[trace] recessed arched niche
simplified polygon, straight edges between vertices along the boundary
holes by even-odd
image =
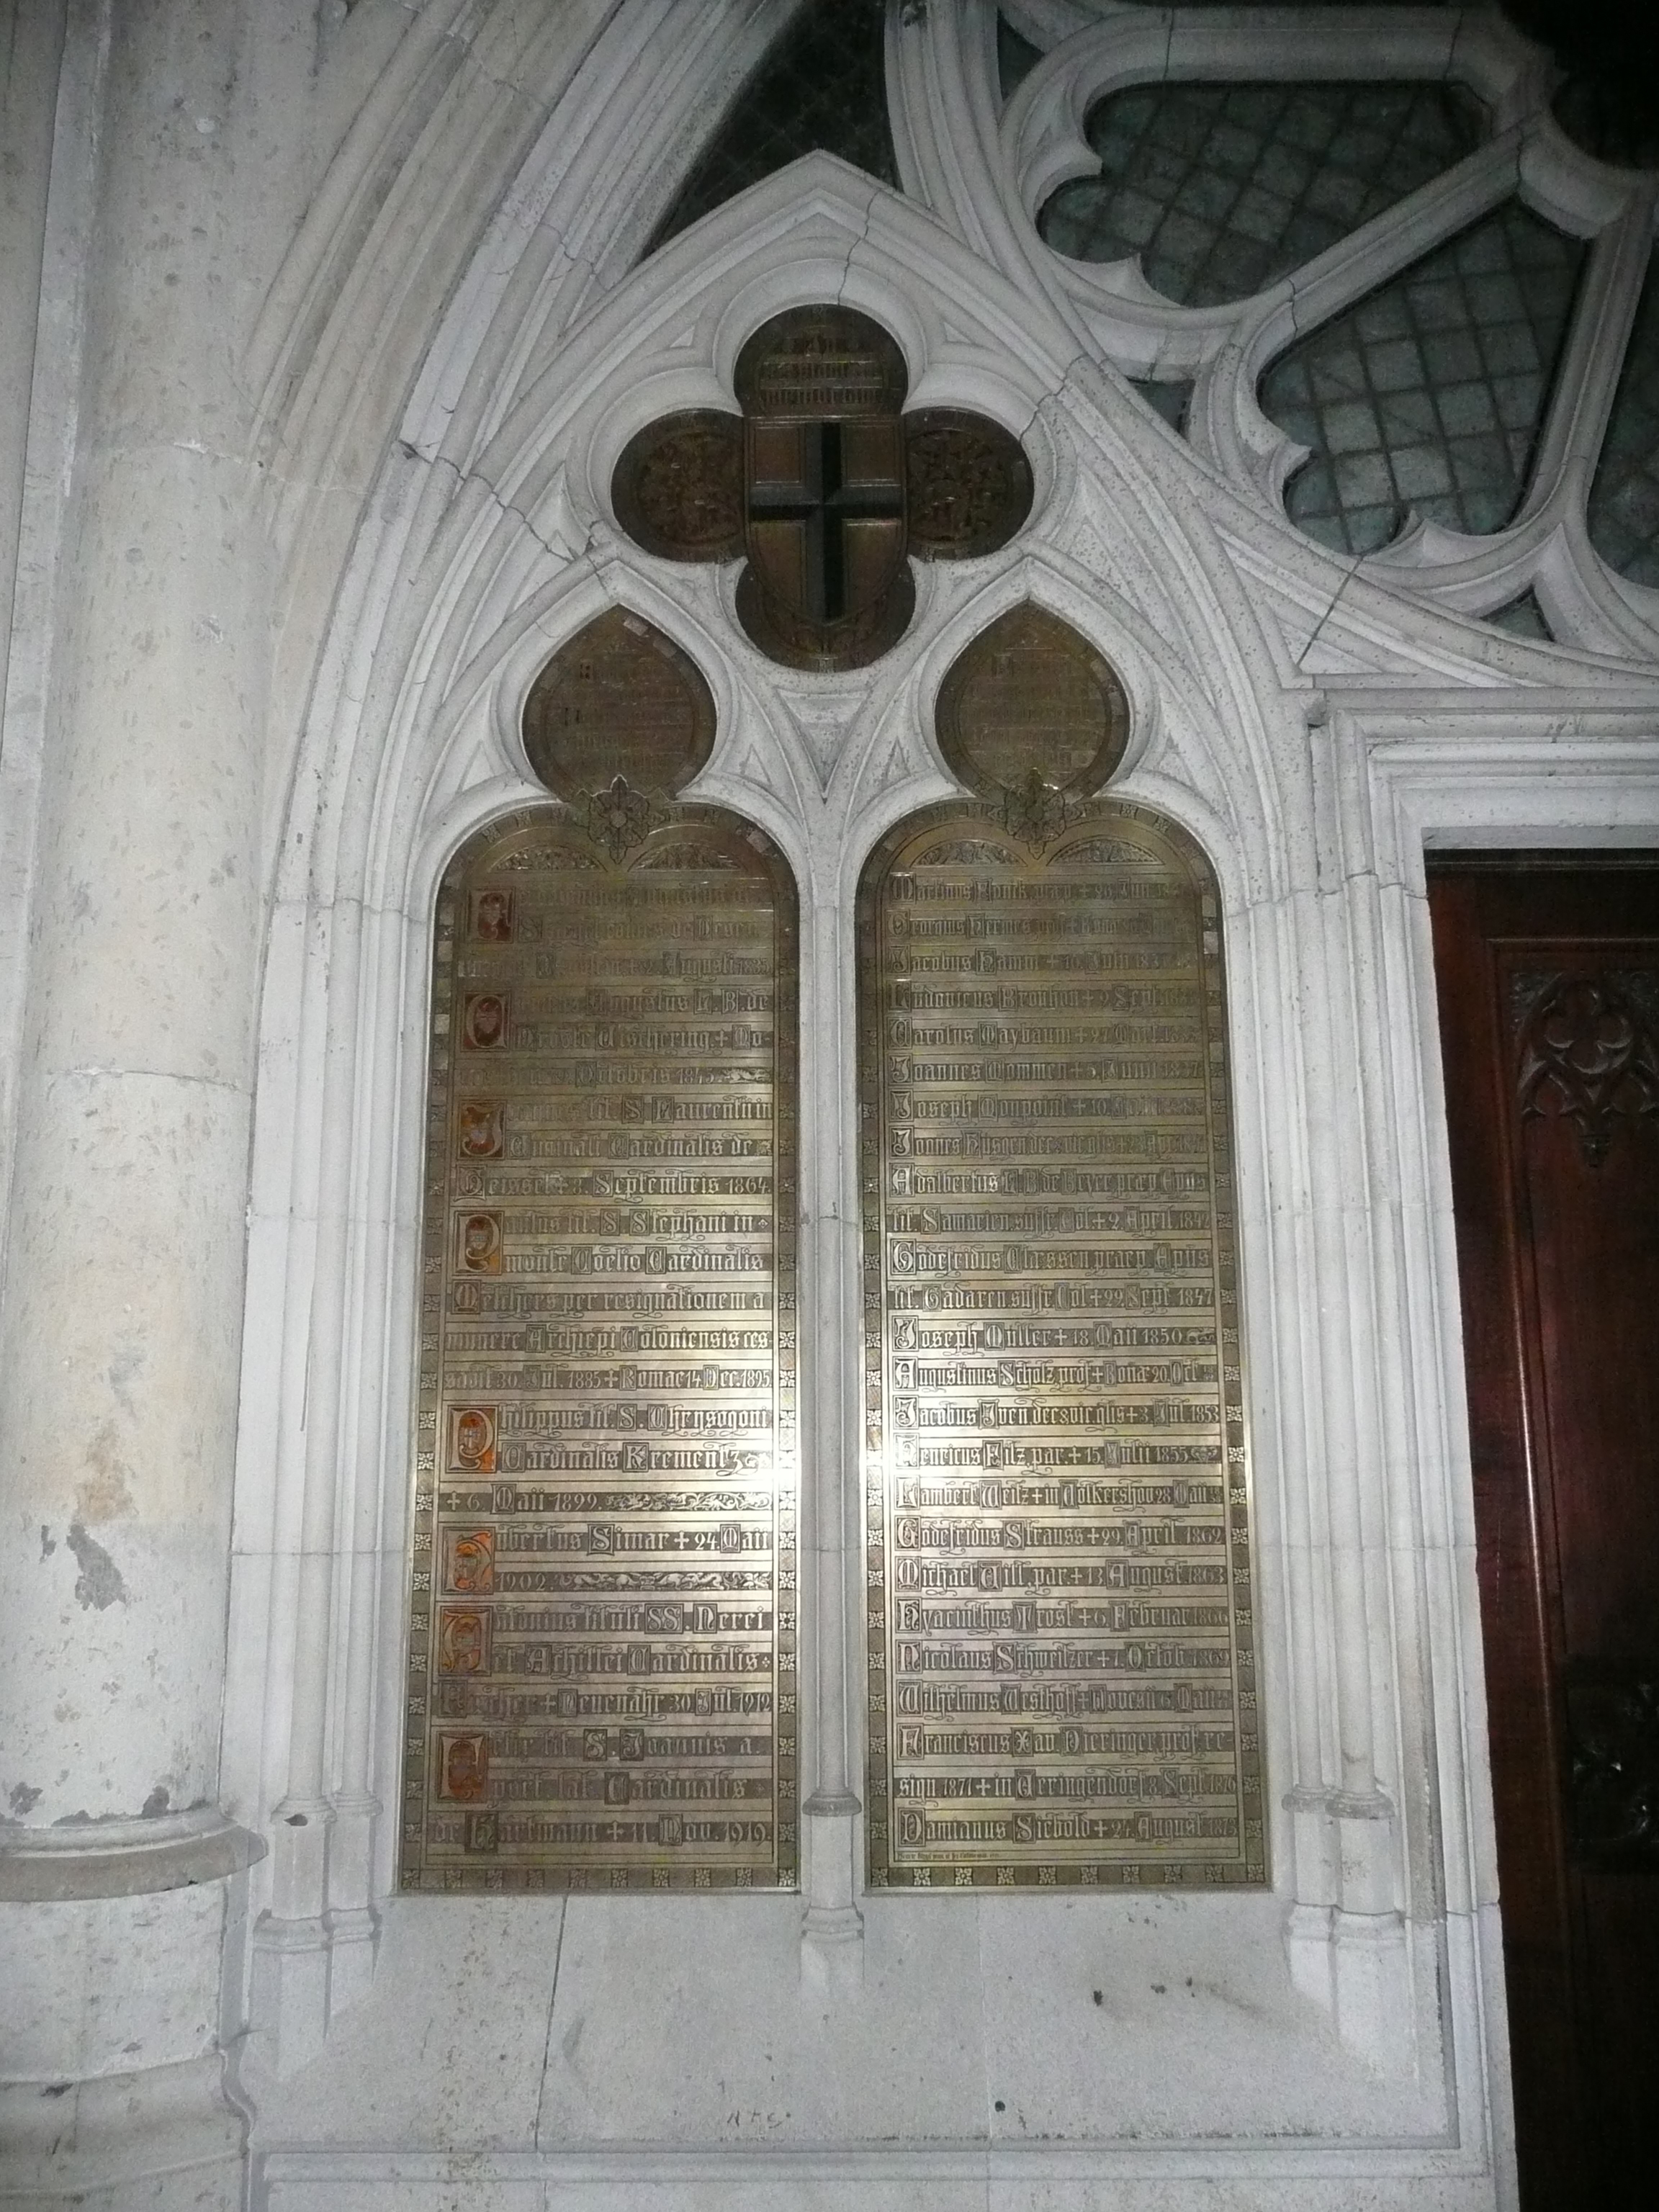
[[[969,791],[896,826],[865,866],[858,908],[868,1702],[867,1863],[873,1887],[956,1890],[1260,1885],[1267,1880],[1220,908],[1213,872],[1189,834],[1154,811],[1100,794],[1129,737],[1127,698],[1109,664],[1056,617],[1019,607],[968,647],[940,690],[939,746]]]
[[[797,899],[787,860],[765,833],[729,811],[678,798],[714,742],[714,702],[693,663],[642,617],[615,610],[572,639],[537,678],[523,714],[526,754],[555,796],[480,829],[446,870],[437,898],[428,1051],[422,1287],[410,1565],[410,1638],[399,1883],[409,1891],[793,1887],[797,1874],[795,1286]]]

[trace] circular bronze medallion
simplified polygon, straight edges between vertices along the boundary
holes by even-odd
[[[994,552],[1011,539],[1030,515],[1034,489],[1030,465],[1018,439],[982,415],[943,408],[918,410],[904,416],[909,550],[921,558],[969,558]]]
[[[716,410],[701,409],[669,416],[648,425],[628,442],[612,475],[612,506],[620,526],[649,554],[680,561],[720,561],[739,557],[744,550],[744,449],[742,418]]]

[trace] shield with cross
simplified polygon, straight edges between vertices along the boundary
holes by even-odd
[[[829,304],[793,308],[762,325],[738,353],[734,379],[741,416],[704,408],[658,418],[630,438],[616,466],[611,493],[619,524],[647,553],[681,562],[723,562],[746,556],[738,583],[735,611],[750,639],[773,659],[799,668],[832,672],[871,664],[903,635],[916,603],[909,556],[930,561],[978,557],[1005,545],[1030,512],[1032,474],[1018,440],[1000,424],[969,410],[936,407],[902,414],[908,379],[903,355],[886,330],[858,311]]]
[[[908,380],[902,356],[892,338],[871,319],[848,309],[826,307],[796,310],[773,319],[750,337],[738,357],[735,381],[744,418],[746,574],[739,586],[738,614],[750,635],[774,656],[814,666],[857,665],[886,648],[908,623],[915,597],[906,562],[905,445],[900,416]]]

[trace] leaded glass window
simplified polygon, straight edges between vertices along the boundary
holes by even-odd
[[[1553,635],[1539,604],[1535,592],[1528,591],[1495,611],[1489,618],[1494,626],[1512,635],[1538,641],[1552,641]]]
[[[1453,164],[1480,141],[1480,110],[1458,88],[1443,84],[1173,82],[1126,90],[1100,101],[1087,118],[1086,137],[1101,160],[1101,176],[1064,185],[1042,210],[1041,234],[1060,253],[1104,263],[1139,253],[1146,279],[1171,301],[1199,307],[1240,299],[1263,289]]]
[[[1237,489],[1376,582],[1528,641],[1647,658],[1659,655],[1659,280],[1649,272],[1655,226],[1650,146],[1627,87],[1564,82],[1510,9],[1483,17],[1480,41],[1450,40],[1429,9],[1325,4],[1260,10],[1118,8],[1090,26],[1009,0],[997,45],[1002,159],[1058,284],[1100,355]],[[1067,35],[1034,62],[1028,48],[1062,19]]]
[[[1589,528],[1592,543],[1609,565],[1638,583],[1659,587],[1659,257],[1650,264],[1589,502]]]
[[[1147,378],[1131,380],[1133,387],[1176,433],[1184,431],[1194,387],[1190,380]]]
[[[1261,400],[1267,415],[1314,453],[1287,486],[1286,508],[1308,533],[1341,553],[1370,553],[1391,539],[1410,511],[1468,534],[1493,532],[1509,520],[1522,492],[1565,340],[1584,248],[1511,201],[1281,356],[1262,383]]]
[[[1000,88],[1004,99],[1009,98],[1042,58],[1042,50],[1016,30],[1003,15],[998,18],[998,64]]]
[[[720,204],[803,155],[817,150],[830,151],[893,186],[897,180],[886,100],[884,64],[884,11],[880,0],[811,0],[774,45],[746,86],[659,228],[653,245],[661,245]]]

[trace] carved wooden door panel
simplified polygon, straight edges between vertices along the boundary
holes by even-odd
[[[1659,869],[1649,865],[1455,864],[1430,872],[1470,1404],[1476,1526],[1522,2203],[1526,2212],[1644,2201],[1638,2181],[1659,2157]]]

